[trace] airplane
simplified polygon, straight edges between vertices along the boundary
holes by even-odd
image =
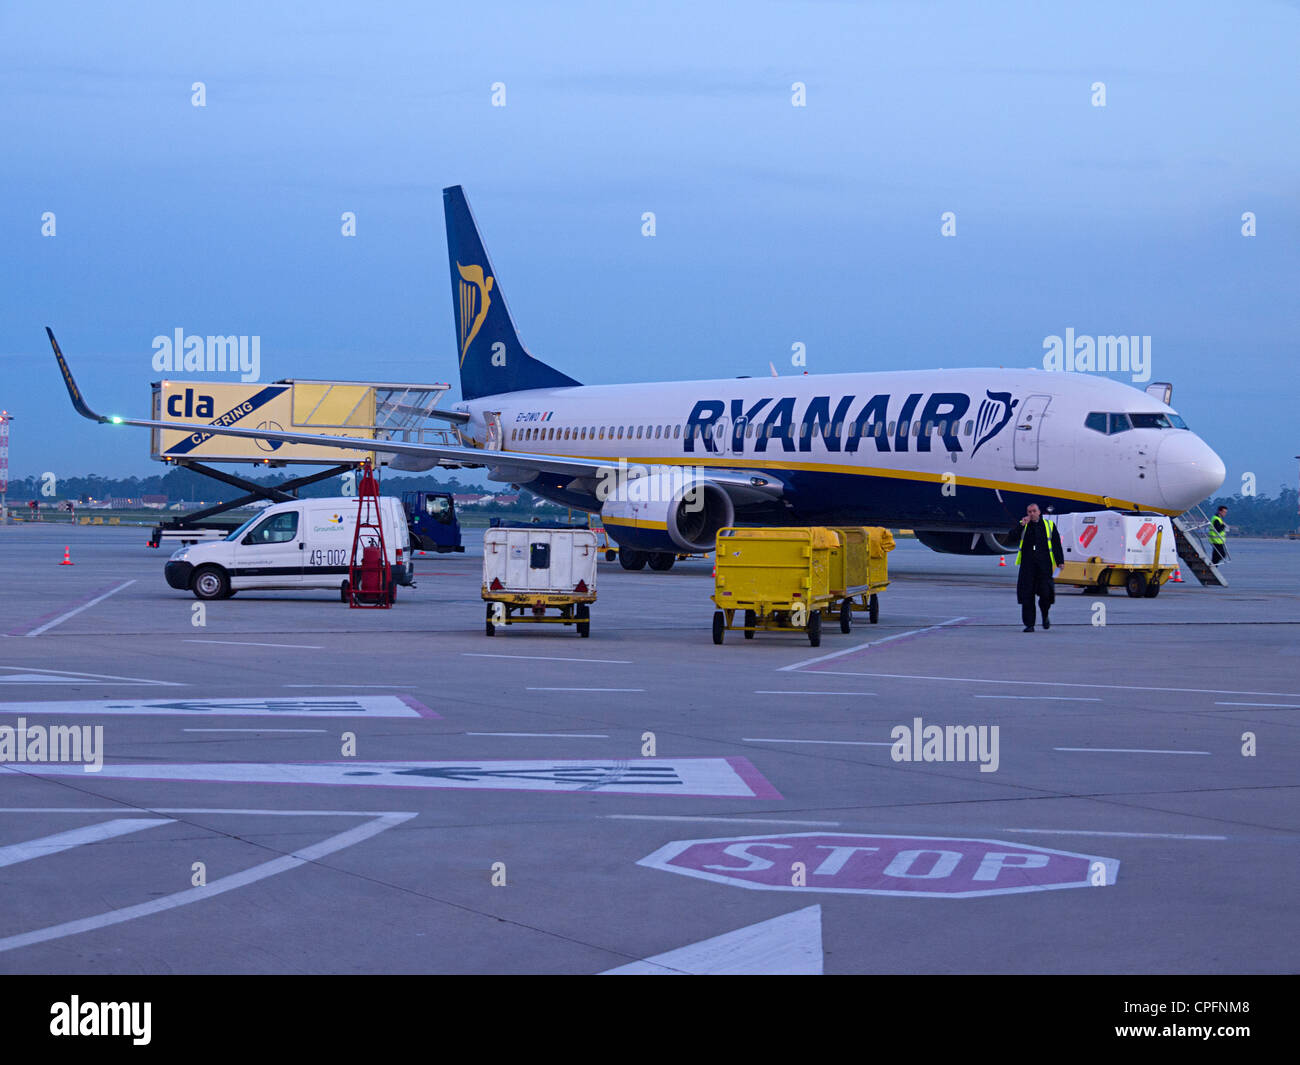
[[[462,187],[443,190],[462,400],[438,415],[456,425],[461,446],[389,438],[375,448],[393,470],[426,470],[442,464],[485,467],[492,480],[513,483],[559,505],[600,514],[626,568],[667,570],[679,554],[712,551],[718,530],[734,524],[811,525],[878,525],[913,529],[920,542],[935,551],[971,555],[1013,552],[1013,534],[1028,502],[1037,502],[1046,514],[1114,508],[1176,516],[1210,496],[1226,477],[1223,462],[1169,405],[1173,386],[1156,382],[1144,392],[1107,378],[1032,369],[937,369],[586,386],[533,356],[522,343]],[[46,328],[75,410],[96,422],[355,449],[357,439],[200,423],[183,423],[101,416],[86,405],[51,330]]]

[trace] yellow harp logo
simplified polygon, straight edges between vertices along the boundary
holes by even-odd
[[[461,345],[460,362],[462,366],[469,346],[477,335],[485,319],[491,303],[490,294],[495,280],[490,276],[485,276],[483,268],[476,265],[466,267],[457,262],[457,268],[461,279],[459,287],[458,321]]]

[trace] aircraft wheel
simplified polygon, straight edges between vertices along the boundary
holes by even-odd
[[[648,564],[651,570],[661,572],[665,572],[671,569],[676,560],[676,556],[671,553],[658,552],[649,554]]]
[[[647,560],[647,556],[645,552],[627,549],[620,549],[618,557],[621,567],[629,571],[638,571],[645,567]]]

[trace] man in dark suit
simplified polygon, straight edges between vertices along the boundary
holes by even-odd
[[[1049,610],[1054,601],[1054,575],[1064,563],[1064,553],[1061,538],[1054,522],[1042,516],[1038,505],[1032,503],[1027,506],[1026,517],[1021,520],[1018,532],[1021,541],[1015,561],[1018,567],[1017,598],[1022,608],[1023,632],[1033,632],[1035,620],[1035,596],[1037,596],[1044,630],[1050,629]]]

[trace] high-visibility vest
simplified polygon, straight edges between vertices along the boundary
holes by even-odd
[[[1045,528],[1049,558],[1052,570],[1056,568],[1052,539],[1055,528],[1054,523],[1045,517],[1041,519]],[[1022,532],[1021,543],[1021,548],[1018,548],[1015,563],[1019,567],[1021,560],[1021,553],[1023,546],[1023,534]],[[1025,531],[1027,532],[1030,526],[1026,524]]]
[[[1216,514],[1211,520],[1211,525],[1208,537],[1211,544],[1222,546],[1225,542],[1226,523]]]

